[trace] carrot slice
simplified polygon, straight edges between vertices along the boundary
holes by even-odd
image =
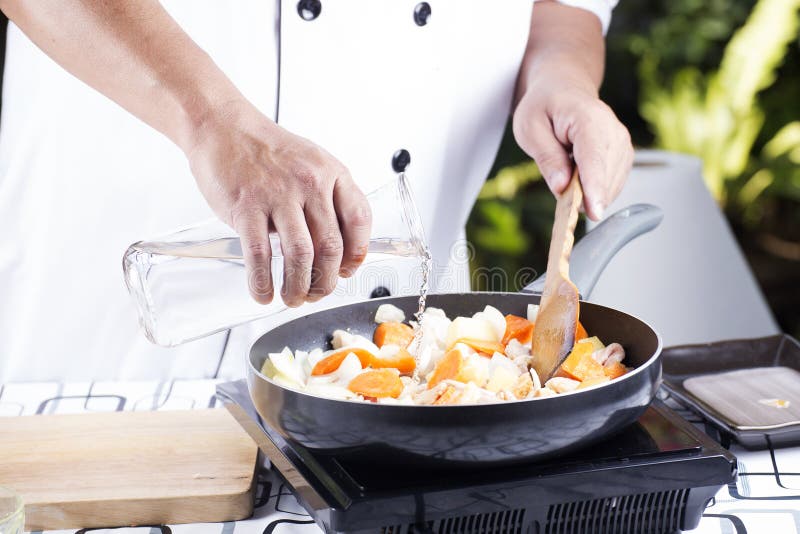
[[[578,320],[575,337],[575,342],[588,338],[588,334],[586,330],[582,324]]]
[[[505,346],[511,339],[515,339],[521,343],[527,343],[531,341],[534,327],[534,323],[524,318],[510,314],[505,316],[506,322],[506,330],[501,343]]]
[[[581,381],[597,377],[605,377],[603,366],[596,361],[592,357],[594,346],[590,343],[576,343],[572,351],[561,365],[561,369],[571,378]]]
[[[455,404],[458,400],[461,395],[460,391],[452,385],[448,385],[444,392],[431,404],[436,405],[440,405]]]
[[[376,398],[389,397],[396,398],[403,392],[403,384],[397,372],[390,369],[377,369],[367,371],[356,376],[348,385],[348,389],[353,392],[367,397]]]
[[[328,374],[337,370],[348,354],[353,353],[359,358],[362,368],[366,367],[371,363],[373,356],[370,352],[365,349],[359,348],[343,348],[336,351],[319,361],[312,370],[311,375],[314,376]]]
[[[448,379],[455,379],[459,374],[463,366],[463,361],[461,352],[457,349],[451,349],[438,361],[428,382],[428,390],[434,387],[443,380]]]
[[[488,355],[490,357],[496,352],[504,353],[505,349],[504,345],[498,342],[489,341],[471,338],[460,338],[454,343],[462,343],[470,347],[476,351],[484,355]]]
[[[617,378],[627,373],[627,369],[626,366],[618,362],[616,362],[610,365],[602,367],[605,375],[611,379]]]
[[[563,364],[559,366],[553,374],[553,377],[561,377],[566,378],[575,379],[574,376],[573,376],[566,372],[563,368]]]
[[[379,324],[375,330],[373,336],[373,342],[379,347],[389,344],[393,344],[405,349],[414,338],[414,331],[410,326],[403,323],[390,321]]]
[[[406,350],[401,348],[395,355],[381,358],[377,356],[372,357],[370,365],[374,368],[393,368],[398,370],[402,373],[410,373],[414,371],[416,364],[414,357]]]

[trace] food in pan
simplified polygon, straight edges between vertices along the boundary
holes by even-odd
[[[629,370],[623,363],[625,352],[617,342],[605,345],[596,337],[590,337],[579,322],[575,345],[554,377],[543,384],[531,366],[534,356],[530,353],[537,306],[529,305],[526,317],[507,315],[490,306],[470,317],[460,316],[450,320],[441,309],[427,307],[419,321],[406,324],[404,312],[391,304],[383,304],[377,310],[375,320],[377,324],[371,339],[341,329],[332,333],[331,350],[316,348],[310,351],[284,349],[279,353],[269,353],[261,372],[282,386],[329,398],[393,404],[429,405],[476,404],[518,400],[559,395],[599,385],[624,375]]]

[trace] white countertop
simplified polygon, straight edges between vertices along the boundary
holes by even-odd
[[[800,534],[800,447],[755,451],[748,451],[734,445],[731,450],[739,458],[739,478],[736,484],[721,490],[705,513],[695,534]],[[175,381],[157,382],[8,383],[0,386],[0,416],[11,416],[58,413],[77,413],[89,411],[196,409],[219,405],[214,396],[217,380]],[[257,473],[256,504],[253,517],[234,523],[171,525],[162,532],[207,534],[254,533],[317,533],[321,532],[305,513],[278,476],[267,469],[259,469]],[[114,534],[133,533],[157,534],[158,527],[114,529]],[[703,427],[704,423],[689,411],[678,409],[681,415]],[[70,530],[49,532],[77,532]],[[673,407],[678,406],[668,399]]]

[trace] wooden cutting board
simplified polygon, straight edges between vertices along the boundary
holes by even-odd
[[[10,487],[22,496],[26,504],[26,530],[40,530],[227,521],[245,518],[252,514],[254,477],[257,449],[253,441],[225,409],[131,412],[61,415],[43,415],[0,418],[0,485]]]

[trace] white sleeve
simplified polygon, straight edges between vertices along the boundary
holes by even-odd
[[[602,31],[605,36],[611,19],[611,12],[618,2],[618,0],[556,0],[561,4],[584,9],[593,13],[599,18],[602,26]],[[536,2],[541,0],[533,0]]]

